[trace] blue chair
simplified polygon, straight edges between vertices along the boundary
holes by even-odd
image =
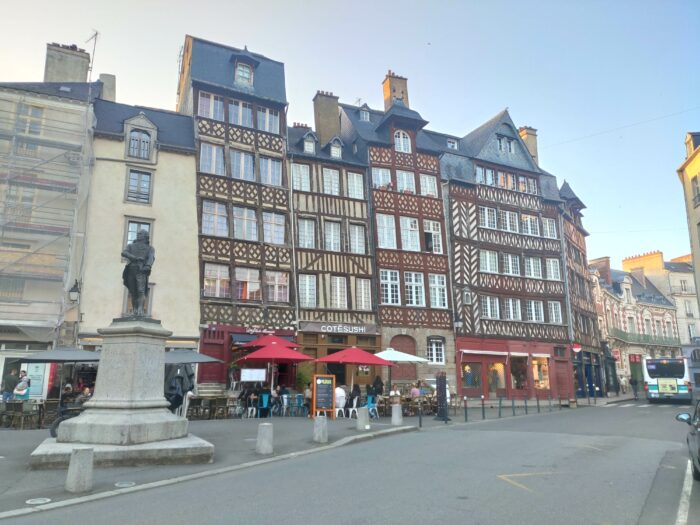
[[[269,406],[270,394],[268,393],[261,393],[258,399],[258,403],[257,418],[261,418],[261,412],[263,409],[267,409],[267,417],[271,417],[271,411]]]
[[[371,419],[379,419],[376,400],[374,395],[369,395],[367,398],[367,403],[368,413]]]
[[[308,408],[304,404],[304,396],[301,394],[296,394],[295,399],[290,411],[290,415],[297,416],[303,415],[304,416],[308,415]]]

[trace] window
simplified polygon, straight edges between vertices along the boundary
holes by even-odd
[[[527,193],[534,194],[534,195],[538,194],[537,182],[536,180],[531,178],[527,178]]]
[[[454,150],[458,150],[458,144],[457,140],[453,139],[447,139],[446,144],[447,142],[447,148],[450,149]]]
[[[406,305],[408,306],[425,307],[424,281],[423,274],[416,272],[405,272],[404,275],[406,298]]]
[[[236,65],[234,80],[235,83],[240,84],[247,86],[251,86],[253,83],[253,73],[252,69],[250,65],[238,62]]]
[[[313,138],[309,137],[304,140],[304,153],[313,154],[315,154],[315,141]]]
[[[482,363],[478,362],[466,362],[462,364],[462,385],[464,389],[477,389],[481,393],[482,385]]]
[[[238,207],[233,207],[234,227],[234,238],[243,240],[254,241],[258,241],[258,232],[256,211],[253,209]]]
[[[316,275],[299,274],[298,278],[299,282],[299,305],[303,308],[314,308],[317,306]]]
[[[446,276],[441,274],[429,274],[429,282],[430,304],[432,308],[446,309],[448,307],[447,302]]]
[[[326,168],[323,168],[323,193],[330,195],[340,195],[340,189],[339,172],[340,171]]]
[[[445,341],[441,338],[429,338],[427,342],[427,350],[426,357],[431,364],[445,365]]]
[[[230,297],[230,280],[229,267],[225,265],[205,263],[204,272],[204,290],[203,295],[209,297],[226,298]]]
[[[347,175],[347,195],[349,198],[360,199],[364,199],[364,179],[362,174],[358,173],[348,172]]]
[[[381,303],[388,305],[400,305],[401,303],[400,295],[399,272],[395,270],[380,270],[380,281]]]
[[[432,253],[439,254],[443,254],[441,231],[441,227],[439,222],[430,220],[424,220],[424,228],[425,250]]]
[[[265,271],[265,296],[267,301],[272,302],[289,302],[289,274],[285,272],[271,271]]]
[[[437,180],[435,176],[423,174],[420,174],[420,187],[421,195],[425,196],[434,197],[438,197],[437,184]]]
[[[691,179],[692,193],[694,197],[697,197],[700,193],[700,186],[698,182],[698,177],[696,176]]]
[[[199,92],[198,116],[223,121],[224,119],[224,101],[223,97],[218,96],[203,92]]]
[[[480,260],[480,271],[487,273],[498,273],[497,253],[496,251],[486,250],[479,250]]]
[[[696,335],[696,326],[693,324],[688,324],[688,334],[691,341],[692,343],[692,339],[697,336]],[[668,335],[667,337],[672,337],[672,335]]]
[[[668,337],[673,337],[673,334],[672,325],[670,321],[666,321],[666,334],[664,334]],[[694,331],[695,327],[693,324],[693,329]],[[691,338],[695,336],[693,335],[691,335]],[[690,323],[689,326],[691,326]]]
[[[241,101],[235,100],[229,103],[229,124],[253,128],[253,108],[252,104]]]
[[[496,179],[494,170],[489,168],[485,168],[485,183],[492,186],[496,185]]]
[[[627,331],[630,333],[635,333],[637,332],[635,318],[631,316],[627,317]]]
[[[134,220],[129,220],[127,224],[127,232],[126,245],[136,240],[137,234],[139,231],[144,230],[151,235],[151,223]]]
[[[365,110],[366,109],[361,109],[359,114],[360,116],[360,121],[369,122],[370,120],[370,116],[369,111]]]
[[[497,297],[489,296],[481,296],[480,300],[481,306],[481,317],[489,319],[499,319],[499,303]]]
[[[254,164],[254,158],[251,153],[235,150],[231,150],[231,154],[232,174],[233,178],[251,181],[255,181]]]
[[[500,229],[511,232],[518,233],[519,229],[518,223],[519,225],[518,214],[514,212],[502,210],[498,210],[499,221],[499,225]]]
[[[400,217],[401,239],[402,249],[406,251],[420,251],[419,228],[419,224],[418,219],[407,217]]]
[[[657,337],[661,337],[663,335],[662,330],[662,325],[660,320],[656,320],[655,323],[655,334]]]
[[[625,288],[624,290],[625,294],[625,299],[627,303],[632,303],[632,301],[631,292],[629,288]]]
[[[416,194],[415,177],[414,173],[405,171],[397,170],[396,174],[397,178],[397,191],[402,192],[411,193]]]
[[[514,141],[510,139],[508,139],[507,142],[507,149],[508,153],[514,153]]]
[[[557,238],[556,223],[554,219],[546,218],[542,218],[542,224],[543,236],[547,238],[555,239]]]
[[[129,201],[143,203],[149,203],[151,195],[151,181],[152,175],[149,173],[130,169],[127,192],[127,200]]]
[[[299,248],[307,248],[311,249],[315,248],[315,221],[312,219],[308,219],[300,218],[298,224],[298,242]]]
[[[282,186],[282,164],[280,160],[264,157],[260,157],[260,180],[263,184],[267,184],[277,186]]]
[[[480,206],[479,209],[479,226],[486,228],[496,229],[497,225],[496,218],[496,209]]]
[[[235,269],[235,299],[243,301],[262,301],[262,293],[260,279],[260,271],[256,269],[239,267]]]
[[[310,184],[310,169],[308,165],[302,164],[297,164],[293,163],[292,166],[292,184],[294,190],[303,191],[311,191]]]
[[[394,134],[395,148],[396,152],[411,153],[411,146],[410,139],[409,135],[405,132],[401,130],[397,130]]]
[[[687,280],[680,279],[680,285],[681,291],[685,292],[688,291]]]
[[[544,322],[543,303],[542,301],[530,300],[526,300],[525,303],[526,308],[525,317],[526,321],[540,322]]]
[[[644,319],[644,333],[647,335],[652,335],[652,329],[651,320],[647,318],[648,319]]]
[[[525,193],[527,190],[527,178],[523,176],[518,176],[518,191]]]
[[[43,112],[43,108],[36,106],[28,105],[20,102],[17,109],[17,119],[15,125],[15,129],[17,133],[33,135],[41,135]],[[139,156],[137,155],[130,155],[133,156]]]
[[[548,306],[549,322],[555,324],[562,324],[562,320],[561,303],[556,301],[549,301]]]
[[[522,319],[521,315],[520,300],[516,298],[505,298],[504,301],[504,319],[508,320],[519,321]]]
[[[342,158],[342,150],[340,145],[338,144],[331,144],[330,149],[330,154],[332,158],[338,158],[338,159]]]
[[[258,107],[257,112],[257,129],[275,134],[279,134],[279,111],[268,108]]]
[[[346,278],[342,276],[331,276],[331,287],[330,308],[345,310],[347,309],[347,286]]]
[[[365,228],[363,225],[353,224],[349,224],[349,236],[350,252],[356,254],[366,254],[365,237]]]
[[[503,137],[498,137],[497,139],[498,147],[498,151],[506,151],[506,139]]]
[[[129,147],[128,154],[129,156],[143,159],[150,159],[150,150],[151,138],[148,132],[141,130],[131,130],[129,137]]]
[[[480,166],[476,166],[476,172],[475,179],[477,184],[483,184],[485,183],[485,179],[484,168]]]
[[[519,256],[513,254],[504,253],[502,256],[502,273],[508,275],[513,275],[518,276],[521,274],[520,269],[520,265]]]
[[[546,270],[547,274],[546,278],[549,280],[557,280],[557,281],[561,280],[560,263],[558,259],[550,258],[546,258]]]
[[[694,317],[694,312],[692,306],[692,302],[689,300],[684,300],[685,308],[685,313],[687,317]]]
[[[202,142],[200,149],[200,171],[206,173],[221,175],[225,175],[224,156],[224,148],[220,145],[211,144]]]
[[[373,188],[386,188],[391,186],[391,177],[390,170],[385,168],[372,168],[372,184]]]
[[[528,257],[524,257],[525,267],[525,276],[527,277],[541,279],[542,277],[542,272],[541,259],[536,257]]]
[[[539,236],[539,225],[538,218],[535,216],[522,214],[521,217],[521,232],[528,235]]]
[[[334,221],[325,221],[324,226],[325,250],[337,252],[341,252],[341,223]]]
[[[229,233],[227,209],[226,204],[212,201],[202,201],[202,234],[223,237],[227,237]]]
[[[280,245],[285,244],[285,215],[269,212],[263,212],[263,224],[264,242]]]
[[[377,223],[378,245],[379,248],[393,249],[397,249],[396,239],[395,220],[393,215],[377,214]]]
[[[356,303],[356,310],[367,311],[372,310],[371,289],[371,279],[366,279],[356,278],[355,281],[356,287],[355,291]]]

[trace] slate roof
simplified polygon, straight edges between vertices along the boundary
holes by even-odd
[[[92,83],[82,82],[22,82],[0,83],[0,88],[29,92],[41,95],[52,96],[67,99],[86,102],[88,99],[88,92],[92,100],[101,96],[103,82],[97,81]]]
[[[419,125],[422,129],[428,122],[423,119],[418,112],[407,107],[402,100],[395,99],[388,111],[386,111],[378,127],[382,126],[393,119],[404,120],[412,122]]]
[[[673,308],[675,305],[668,299],[653,285],[649,279],[645,279],[646,286],[639,281],[630,273],[619,270],[610,269],[613,284],[612,288],[618,295],[622,294],[620,285],[625,277],[629,276],[631,280],[631,293],[639,303]],[[610,289],[610,287],[606,286],[603,280],[600,280],[601,286]]]
[[[568,201],[577,201],[582,208],[586,208],[585,204],[581,201],[573,191],[569,185],[567,181],[564,181],[559,191],[561,198]]]
[[[674,272],[693,273],[693,268],[690,263],[678,262],[664,262],[664,269]]]
[[[501,123],[506,119],[511,120],[507,110],[505,109],[469,133],[460,140],[460,151],[464,151],[468,155],[472,157],[477,157]]]
[[[278,103],[282,105],[288,104],[286,98],[284,64],[261,55],[244,50],[215,43],[194,37],[190,37],[192,41],[192,50],[190,72],[192,82],[199,82],[219,87],[234,92],[242,93]],[[258,62],[254,68],[253,81],[253,86],[249,87],[239,85],[234,83],[234,77],[235,59],[242,56],[246,58],[246,62]]]
[[[362,168],[363,170],[367,168],[367,163],[353,153],[352,146],[344,142],[341,147],[342,151],[342,159],[334,158],[330,156],[330,149],[327,144],[320,144],[317,140],[315,154],[304,153],[304,138],[307,133],[313,133],[312,128],[302,127],[287,127],[287,147],[288,155],[318,161],[325,161],[333,163],[354,165]]]
[[[96,120],[95,133],[111,136],[123,137],[125,121],[142,113],[158,128],[158,143],[160,147],[166,147],[193,152],[195,152],[194,129],[192,117],[178,113],[157,109],[117,103],[98,99],[94,104]]]

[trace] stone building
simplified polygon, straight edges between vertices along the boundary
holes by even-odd
[[[695,279],[695,290],[700,289],[700,132],[688,132],[685,138],[686,158],[677,170],[677,174],[682,185],[688,225],[688,229],[692,255],[692,262]]]

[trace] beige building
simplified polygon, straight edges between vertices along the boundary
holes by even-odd
[[[686,158],[677,171],[678,176],[683,188],[692,256],[696,290],[700,288],[700,179],[700,132],[688,132],[685,139],[686,151]]]

